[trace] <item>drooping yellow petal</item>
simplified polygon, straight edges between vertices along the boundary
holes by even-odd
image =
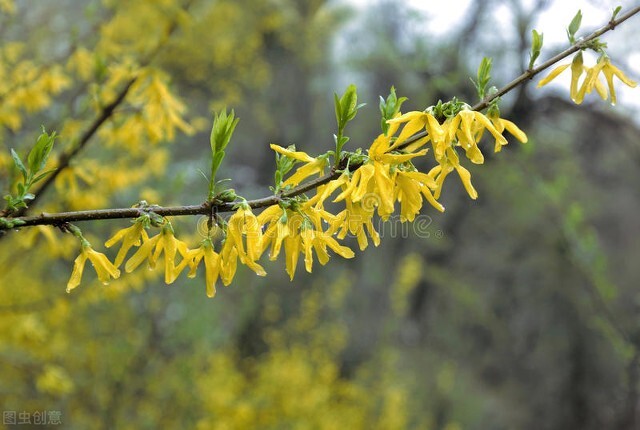
[[[99,280],[104,284],[108,284],[111,279],[116,279],[120,276],[120,272],[109,260],[103,253],[100,253],[88,247],[87,252],[87,256],[94,268],[97,274]]]
[[[224,285],[227,286],[231,283],[235,275],[237,268],[237,263],[238,255],[236,247],[231,247],[227,249],[223,248],[223,252],[221,255],[221,277]]]
[[[603,73],[607,82],[608,88],[611,95],[611,104],[614,105],[616,104],[617,100],[613,84],[613,75],[619,78],[623,83],[632,88],[636,86],[636,82],[633,81],[626,77],[618,68],[611,64],[608,59],[602,62],[604,63],[602,70]]]
[[[405,142],[408,138],[421,131],[426,125],[426,118],[424,117],[425,113],[419,113],[419,115],[415,115],[413,119],[406,123],[397,139],[396,140],[393,145],[391,145],[389,149],[391,150],[395,148]]]
[[[311,163],[311,162],[315,161],[315,158],[302,151],[294,151],[287,149],[275,144],[270,144],[270,148],[276,152],[293,159],[307,163]]]
[[[504,119],[500,119],[500,122],[505,129],[510,133],[518,140],[522,143],[527,143],[528,139],[527,135],[514,123],[508,120]]]
[[[388,218],[394,211],[393,196],[393,182],[389,175],[389,165],[379,163],[375,162],[374,165],[374,174],[375,184],[378,191],[378,195],[380,199],[378,210],[379,215],[384,219]]]
[[[291,280],[293,280],[295,273],[300,250],[300,241],[299,237],[290,236],[284,239],[285,252],[286,256],[286,271],[289,275]]]
[[[578,91],[578,82],[580,77],[586,68],[583,65],[583,57],[581,52],[575,55],[571,65],[571,74],[570,91],[570,95],[571,99],[575,101],[577,99]]]
[[[314,234],[313,229],[309,228],[307,229],[303,229],[300,233],[302,241],[303,249],[305,257],[305,267],[306,271],[310,273],[312,272],[313,260],[312,246],[313,244]]]
[[[457,171],[465,188],[469,195],[473,199],[477,199],[478,195],[476,191],[471,182],[471,174],[467,169],[462,166],[458,164],[455,168]]]
[[[150,258],[154,247],[161,237],[161,233],[157,234],[157,235],[150,238],[140,246],[134,254],[128,260],[125,265],[125,271],[129,273],[136,269],[143,261]],[[149,260],[150,268],[154,268],[151,265],[151,261]]]
[[[331,236],[323,235],[322,239],[327,245],[330,248],[337,254],[345,258],[349,259],[355,256],[354,252],[349,248],[345,246],[341,245],[333,238]]]
[[[205,273],[206,289],[206,293],[208,297],[215,297],[216,289],[215,285],[219,276],[220,270],[220,256],[213,250],[212,246],[204,246],[204,255]]]
[[[67,284],[66,291],[68,294],[72,290],[76,288],[81,282],[82,277],[85,263],[87,259],[87,255],[83,250],[74,261],[74,266],[69,280]]]
[[[548,75],[539,82],[537,86],[539,88],[549,83],[554,79],[561,73],[569,67],[572,65],[570,63],[568,64],[561,65],[557,67]]]

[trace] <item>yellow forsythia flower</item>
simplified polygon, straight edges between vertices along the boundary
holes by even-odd
[[[478,196],[477,192],[471,183],[471,177],[470,173],[467,169],[460,165],[458,155],[452,148],[448,148],[445,153],[445,156],[441,163],[430,171],[428,175],[435,178],[436,184],[436,188],[434,192],[434,198],[439,198],[445,178],[455,169],[458,173],[463,185],[471,198],[475,200]]]
[[[115,279],[120,276],[120,272],[108,259],[105,255],[94,250],[91,247],[88,243],[83,243],[80,255],[75,259],[72,273],[67,285],[66,291],[69,292],[78,286],[81,281],[84,269],[85,261],[89,260],[94,268],[100,281],[105,285],[109,282],[111,278]]]
[[[212,241],[208,238],[203,241],[198,249],[191,251],[189,257],[184,260],[191,267],[188,275],[191,279],[196,276],[197,267],[201,261],[204,261],[205,269],[206,292],[208,297],[215,297],[216,289],[215,285],[219,276],[221,268],[221,259],[219,254],[214,251]]]
[[[574,58],[571,64],[562,65],[553,70],[550,74],[538,83],[539,88],[549,83],[570,66],[572,74],[570,88],[570,94],[571,98],[577,105],[583,102],[585,95],[590,93],[595,89],[603,100],[607,99],[607,89],[598,78],[599,73],[603,74],[608,86],[608,90],[611,95],[611,102],[613,106],[617,102],[613,81],[614,76],[621,80],[624,84],[632,88],[638,85],[611,63],[609,58],[605,56],[601,56],[595,66],[590,68],[583,65],[582,54],[578,53]],[[581,85],[579,85],[579,80],[583,72],[586,71],[586,75]]]
[[[428,132],[428,136],[412,143],[407,149],[408,152],[412,152],[416,149],[425,144],[430,139],[434,144],[441,141],[444,133],[439,123],[435,117],[429,113],[425,112],[416,112],[409,112],[387,121],[391,125],[399,125],[405,123],[402,131],[390,149],[394,149],[405,142],[410,137],[424,129]]]
[[[270,260],[276,260],[284,244],[286,270],[292,281],[294,277],[300,253],[305,254],[305,269],[310,273],[313,265],[313,250],[317,255],[318,261],[323,265],[327,263],[329,259],[327,247],[345,258],[351,258],[355,255],[352,250],[339,244],[331,235],[340,228],[343,218],[339,216],[335,216],[321,208],[312,206],[312,201],[306,201],[296,210],[284,209],[277,205],[269,207],[258,216],[259,225],[267,225],[263,238],[262,251],[270,247]],[[322,226],[326,223],[330,224],[328,230],[324,231]]]
[[[136,221],[133,225],[127,228],[119,230],[116,234],[105,243],[105,247],[109,248],[121,240],[122,244],[114,262],[115,266],[118,267],[122,264],[130,248],[134,246],[138,246],[149,239],[142,221]]]
[[[322,175],[327,164],[327,157],[312,157],[306,153],[301,151],[293,151],[274,144],[270,144],[271,149],[280,154],[292,159],[306,163],[297,169],[296,172],[284,181],[283,185],[287,185],[296,186],[305,179],[314,175]]]
[[[420,211],[423,203],[422,196],[434,207],[442,213],[444,208],[434,197],[431,190],[436,188],[436,183],[433,177],[421,172],[415,171],[405,171],[399,170],[395,177],[395,183],[396,187],[395,194],[395,199],[401,203],[401,222],[407,221],[412,222]]]
[[[608,57],[604,57],[599,59],[596,65],[588,70],[587,74],[577,95],[576,102],[578,105],[583,101],[585,94],[589,94],[595,88],[603,100],[607,100],[607,92],[603,85],[598,78],[599,73],[603,74],[607,83],[608,89],[611,96],[611,104],[615,105],[617,100],[613,82],[614,75],[626,85],[632,88],[636,87],[637,83],[628,78],[622,71],[613,65]]]
[[[239,258],[241,262],[250,268],[259,276],[265,276],[266,272],[263,267],[256,262],[260,257],[262,252],[262,233],[259,222],[247,204],[241,204],[238,210],[228,219],[227,234],[222,251],[223,260],[230,263],[231,259]],[[242,236],[246,237],[246,248],[245,245],[245,240]],[[235,254],[231,251],[235,249]]]
[[[129,259],[125,265],[125,272],[130,273],[143,262],[147,260],[150,269],[155,269],[156,263],[161,254],[164,254],[165,276],[165,283],[169,284],[173,283],[185,265],[176,265],[175,259],[178,252],[184,258],[188,257],[189,251],[187,244],[175,238],[173,229],[171,223],[167,222],[162,228],[161,232],[155,236],[144,240],[142,244],[134,254]]]
[[[526,143],[528,140],[527,136],[517,125],[510,121],[499,117],[499,116],[490,114],[488,117],[498,132],[502,134],[505,129],[510,133],[518,140],[522,143]],[[495,148],[495,152],[499,152],[502,148],[502,143],[496,140]]]
[[[345,202],[345,209],[336,216],[341,217],[341,228],[337,235],[337,239],[344,239],[348,233],[356,236],[360,250],[364,250],[368,245],[367,235],[365,232],[365,227],[375,246],[380,245],[380,237],[373,224],[374,207],[367,200],[355,203],[347,199]]]

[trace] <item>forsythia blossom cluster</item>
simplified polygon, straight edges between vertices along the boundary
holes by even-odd
[[[499,151],[508,142],[502,134],[505,129],[522,142],[528,141],[526,135],[513,123],[494,114],[484,115],[460,103],[455,114],[443,117],[434,106],[422,112],[399,113],[390,121],[387,133],[379,135],[364,154],[352,154],[343,159],[344,168],[340,170],[334,168],[332,178],[316,188],[313,196],[282,197],[278,203],[266,208],[256,217],[247,201],[239,203],[235,212],[226,222],[218,221],[225,237],[219,243],[210,235],[194,250],[176,237],[169,221],[161,220],[159,233],[150,237],[147,231],[151,226],[149,215],[140,216],[130,227],[121,230],[105,243],[107,247],[122,243],[112,265],[106,257],[87,246],[83,247],[68,285],[69,291],[79,284],[84,262],[89,259],[97,270],[100,280],[105,282],[120,275],[119,267],[123,264],[126,272],[131,272],[145,262],[153,270],[162,257],[166,284],[174,282],[186,267],[189,277],[194,277],[201,262],[205,268],[207,296],[215,296],[217,279],[228,286],[235,276],[238,261],[260,276],[267,275],[259,260],[266,252],[271,261],[284,254],[286,271],[293,280],[299,259],[303,257],[305,270],[311,273],[315,259],[322,265],[327,263],[332,252],[344,258],[353,258],[354,251],[340,242],[349,234],[355,236],[361,251],[369,245],[369,237],[377,247],[381,239],[374,226],[374,214],[385,222],[394,214],[398,203],[401,222],[412,222],[420,212],[425,201],[438,210],[445,211],[439,200],[446,177],[455,170],[471,198],[478,198],[471,181],[471,174],[461,163],[459,155],[460,150],[473,164],[482,164],[485,160],[478,144],[486,131],[495,140],[494,151]],[[286,190],[314,177],[323,175],[327,166],[326,157],[313,157],[303,152],[271,145],[278,154],[302,165],[279,185]],[[425,173],[415,166],[419,160],[421,164],[436,164]],[[410,137],[423,130],[427,132],[425,137],[411,142]],[[332,213],[336,203],[344,206],[342,210]],[[135,251],[127,260],[127,255],[135,247]],[[331,210],[324,208],[330,200]]]
[[[583,64],[583,57],[581,51],[573,57],[572,63],[562,65],[556,68],[546,77],[539,82],[538,87],[541,87],[549,83],[565,70],[570,68],[571,72],[570,97],[574,103],[580,104],[584,101],[585,95],[590,93],[595,89],[599,96],[605,101],[611,95],[611,104],[615,105],[617,100],[613,82],[613,78],[616,77],[626,85],[633,88],[636,87],[637,83],[628,78],[622,71],[612,64],[609,57],[605,54],[601,55],[594,67],[588,67]],[[602,73],[606,82],[606,87],[599,77]]]

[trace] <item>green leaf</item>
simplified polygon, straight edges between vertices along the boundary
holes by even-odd
[[[36,183],[51,173],[57,170],[57,169],[54,168],[46,171],[40,174],[31,181],[32,185]]]
[[[342,117],[342,113],[340,100],[337,94],[338,93],[334,93],[334,103],[336,119],[338,126],[339,130],[341,127],[344,128],[341,121]]]
[[[43,130],[38,138],[35,145],[30,152],[28,156],[28,162],[30,173],[34,175],[44,168],[51,152],[56,135],[56,133],[47,134],[43,126]]]
[[[213,124],[210,139],[210,143],[212,154],[225,150],[240,119],[235,117],[234,109],[228,115],[226,109],[222,111],[214,116]]]
[[[543,44],[543,33],[538,33],[534,28],[532,31],[532,44],[531,48],[529,65],[529,69],[533,68],[536,60],[540,55]]]
[[[389,126],[386,121],[392,119],[400,110],[401,106],[407,99],[406,97],[402,97],[398,99],[396,93],[395,88],[392,86],[390,90],[390,94],[387,96],[386,101],[381,95],[380,98],[379,108],[382,116],[381,121],[381,126],[382,130],[385,134],[388,130]]]
[[[614,21],[621,10],[622,8],[622,6],[618,5],[614,10],[612,14],[611,21]]]
[[[215,174],[219,168],[225,155],[225,151],[219,151],[221,152],[217,152],[213,158],[212,163],[212,176],[215,176]]]
[[[234,131],[240,119],[235,117],[234,109],[229,114],[225,109],[217,114],[214,113],[213,123],[210,138],[210,144],[212,155],[209,189],[209,199],[214,198],[215,178],[216,173],[220,166],[225,155],[225,150],[230,141]]]
[[[354,117],[357,111],[357,90],[355,85],[351,83],[347,88],[344,94],[340,100],[341,110],[341,114],[342,124],[344,125]]]
[[[572,20],[567,30],[568,35],[570,43],[574,44],[575,40],[575,35],[579,29],[581,25],[582,16],[581,11],[582,10],[578,10],[578,11]]]
[[[27,180],[27,171],[22,161],[16,152],[12,149],[9,151],[11,152],[11,156],[14,162],[14,164],[22,174],[25,181]]]
[[[471,81],[475,83],[477,93],[480,100],[484,99],[486,94],[486,88],[491,78],[490,74],[492,66],[492,59],[488,57],[484,57],[481,62],[478,68],[477,73],[477,81]]]

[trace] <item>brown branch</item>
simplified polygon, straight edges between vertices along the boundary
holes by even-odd
[[[93,122],[89,128],[83,133],[78,142],[70,151],[62,153],[59,157],[56,169],[42,183],[38,189],[34,192],[35,196],[30,203],[31,207],[37,202],[42,195],[54,182],[63,169],[68,167],[72,159],[84,148],[99,129],[113,114],[116,108],[124,101],[132,86],[138,77],[131,78],[112,102],[103,108],[99,116]],[[22,208],[16,212],[16,216],[24,215],[28,210],[28,208]]]
[[[218,212],[227,212],[232,211],[236,203],[218,203],[214,201],[195,205],[164,207],[155,206],[143,208],[123,208],[66,212],[51,214],[43,213],[33,216],[12,216],[6,221],[19,221],[19,226],[52,225],[60,225],[66,222],[72,222],[93,220],[133,218],[140,216],[146,211],[164,216],[209,215],[213,207]],[[588,42],[611,30],[640,11],[640,6],[634,8],[616,20],[612,20],[605,26],[535,68],[526,71],[497,92],[472,107],[473,110],[481,110],[485,108],[496,98],[506,93],[561,60],[585,47]],[[292,189],[279,194],[253,200],[247,202],[251,208],[255,209],[267,207],[279,203],[283,199],[297,196],[327,183],[336,178],[341,174],[339,169],[333,168],[328,174],[302,184]],[[400,146],[404,147],[426,136],[427,132],[419,132]],[[102,122],[111,114],[118,103],[114,101],[110,112],[106,112],[107,107],[100,118],[105,117]],[[135,80],[135,77],[121,93],[123,100],[126,93]],[[88,131],[85,135],[89,139],[99,126],[100,122],[92,132]],[[0,232],[11,229],[5,225],[0,225]],[[352,166],[353,171],[360,166]],[[341,160],[341,165],[346,160]]]
[[[20,227],[43,225],[61,225],[68,222],[89,221],[96,220],[136,218],[147,212],[152,212],[163,217],[170,216],[209,215],[213,207],[219,213],[233,211],[237,202],[227,203],[205,202],[198,205],[168,206],[169,207],[152,206],[141,208],[120,208],[66,212],[61,212],[53,214],[43,213],[37,215],[20,217]],[[336,178],[342,173],[332,168],[330,172],[313,180],[304,183],[294,188],[275,195],[247,201],[248,205],[254,209],[263,208],[277,204],[284,199],[297,196],[327,183]],[[0,225],[0,231],[9,229],[7,227]],[[352,166],[353,171],[360,166]]]

